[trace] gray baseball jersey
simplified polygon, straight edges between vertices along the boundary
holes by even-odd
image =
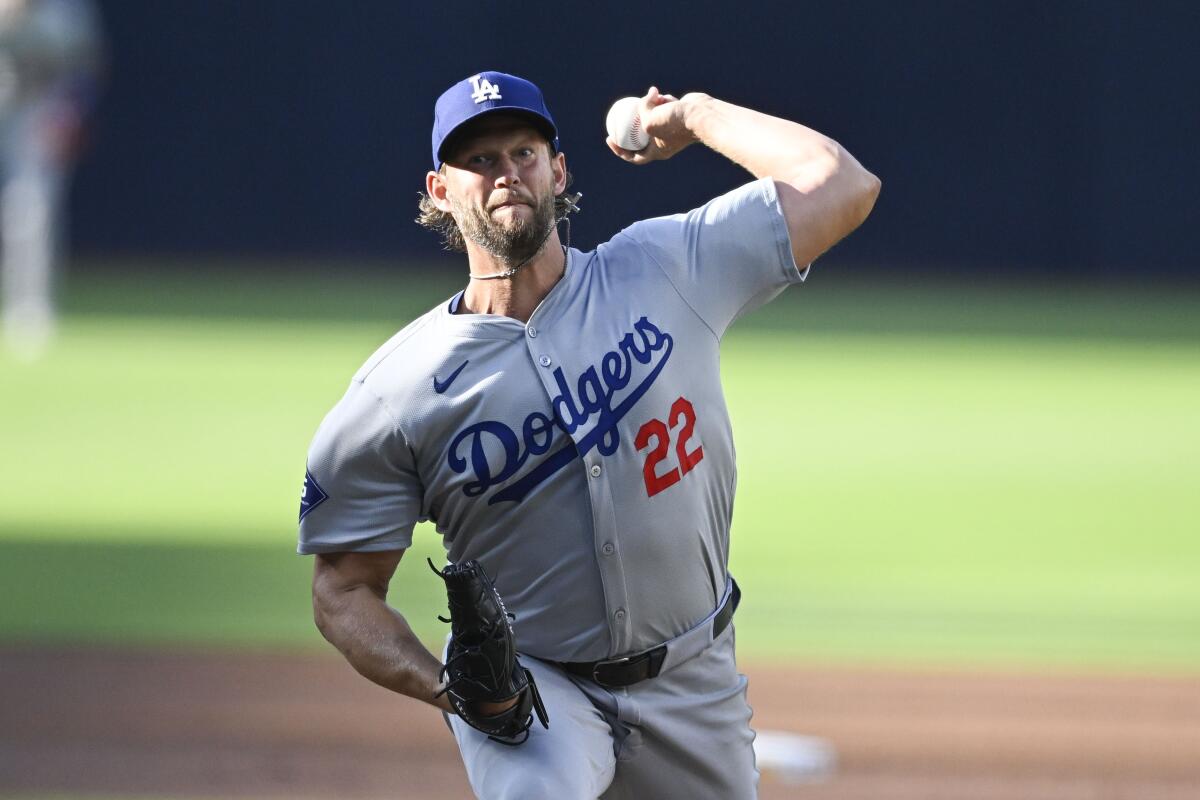
[[[719,379],[719,341],[732,321],[805,277],[793,261],[786,225],[772,179],[755,181],[684,214],[637,222],[591,252],[568,250],[565,274],[525,324],[505,316],[453,314],[453,301],[440,305],[403,329],[372,356],[354,377],[345,396],[324,419],[311,446],[301,508],[300,553],[409,548],[415,522],[432,519],[455,563],[472,557],[485,565],[513,614],[520,651],[553,661],[586,661],[642,650],[681,634],[711,613],[724,591],[736,475],[731,428]]]

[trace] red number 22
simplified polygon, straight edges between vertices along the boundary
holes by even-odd
[[[703,459],[703,447],[699,446],[689,453],[686,446],[693,433],[696,420],[694,407],[686,398],[680,397],[672,405],[668,416],[670,428],[660,419],[651,419],[640,428],[635,439],[635,446],[639,452],[646,449],[653,438],[656,443],[647,456],[643,468],[643,472],[647,493],[650,498],[676,483]],[[675,451],[679,466],[659,475],[656,468],[667,456],[670,443],[670,433],[682,420],[684,424],[676,441]]]

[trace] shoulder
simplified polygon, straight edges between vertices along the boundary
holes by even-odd
[[[402,409],[409,408],[427,393],[429,377],[438,372],[452,356],[454,339],[446,335],[444,319],[449,315],[444,304],[440,304],[401,329],[384,343],[365,361],[352,378],[351,385],[360,387],[377,400],[386,413],[396,420],[409,415],[402,413]]]
[[[343,396],[325,416],[314,442],[314,448],[323,441],[332,444],[349,439],[375,441],[397,433],[403,436],[400,424],[401,410],[411,405],[412,389],[406,389],[406,385],[415,383],[407,378],[413,374],[412,362],[428,352],[439,309],[435,308],[408,324],[375,350],[353,376]]]
[[[363,364],[355,374],[353,380],[360,383],[377,382],[405,365],[410,359],[426,350],[429,342],[437,338],[433,332],[438,318],[446,312],[441,304],[411,322],[383,343]]]

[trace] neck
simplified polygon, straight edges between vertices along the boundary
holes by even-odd
[[[526,323],[536,308],[562,277],[565,270],[565,253],[556,230],[553,230],[537,254],[511,276],[493,280],[472,280],[466,288],[459,306],[459,313],[484,313],[510,317]],[[470,274],[484,276],[505,272],[514,266],[467,241]]]

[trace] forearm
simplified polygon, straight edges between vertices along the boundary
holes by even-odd
[[[720,100],[704,94],[686,94],[680,102],[685,108],[684,123],[696,140],[744,167],[756,177],[773,177],[780,180],[796,179],[809,190],[820,186],[837,173],[840,157],[844,155],[833,140],[803,125]]]
[[[745,168],[757,178],[771,177],[775,180],[787,220],[796,261],[806,264],[860,225],[871,211],[880,188],[880,181],[833,139],[801,124],[742,107],[701,94],[688,94],[682,100],[684,125],[696,140]]]
[[[388,689],[431,704],[445,711],[451,710],[445,697],[435,698],[439,685],[440,660],[426,649],[403,617],[367,587],[361,586],[348,590],[314,595],[314,612],[317,625],[324,637],[339,650],[356,671],[370,680]]]

